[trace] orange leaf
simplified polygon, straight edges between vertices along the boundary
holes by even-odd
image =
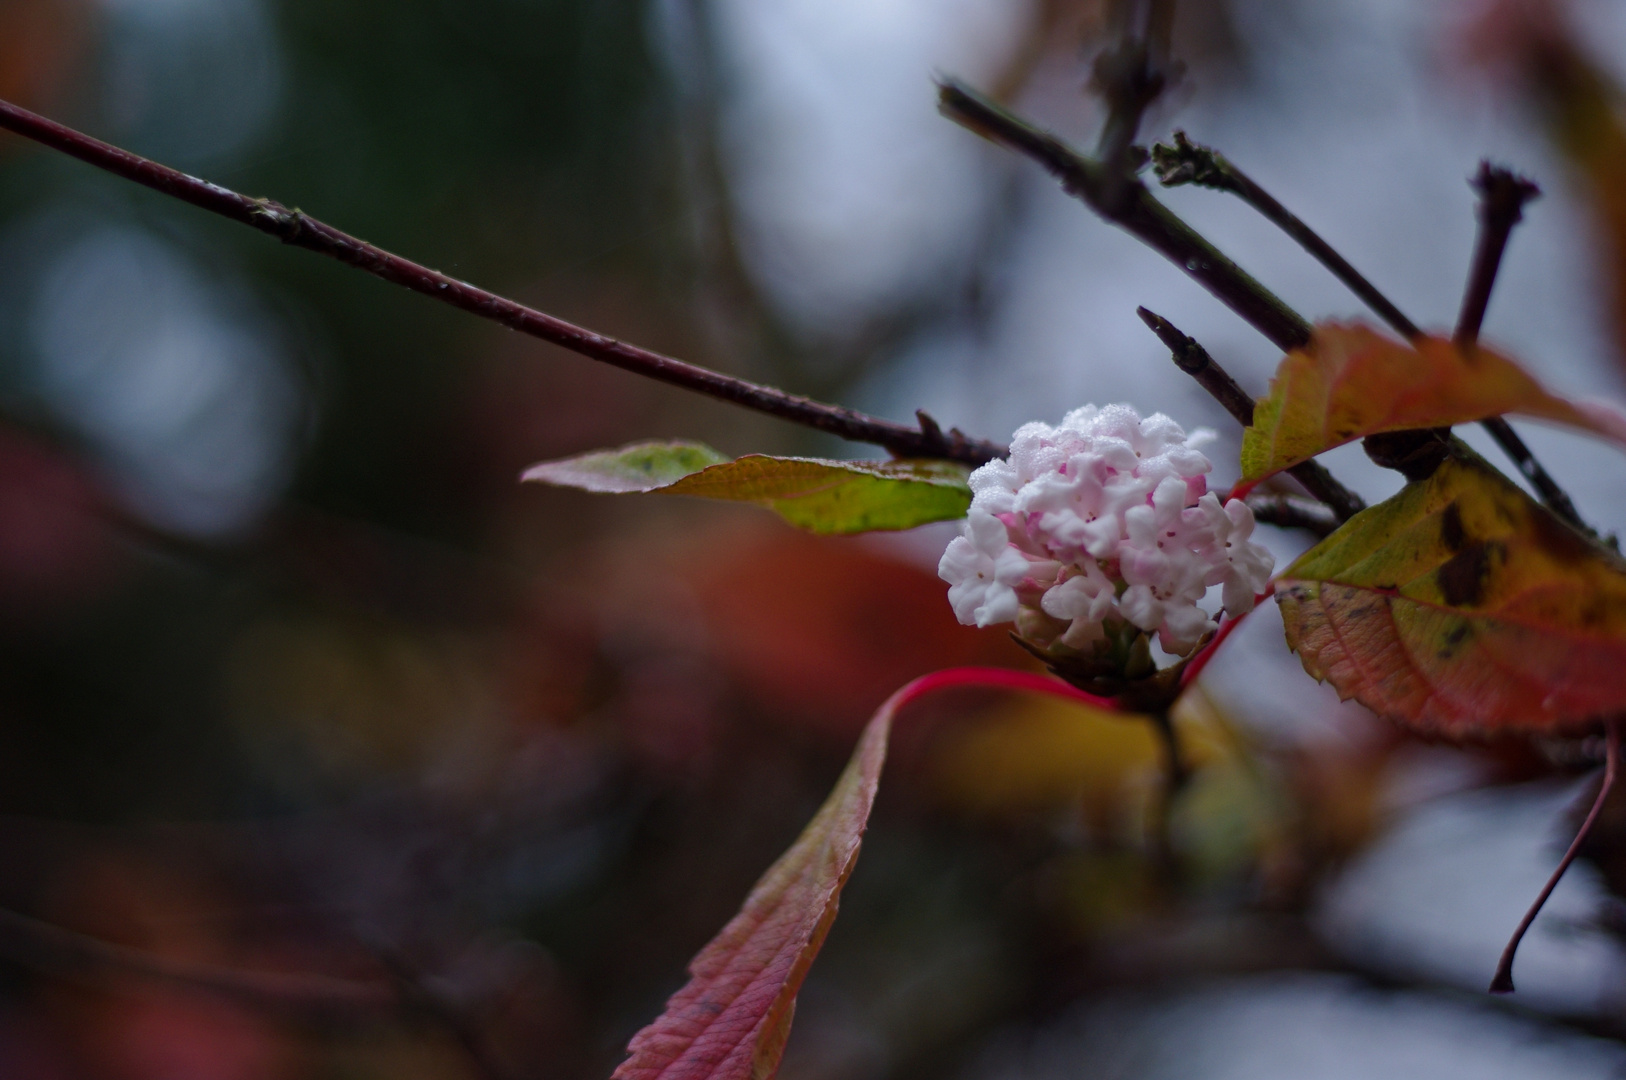
[[[1454,425],[1511,412],[1585,429],[1626,447],[1626,416],[1596,402],[1573,402],[1551,394],[1512,360],[1480,345],[1461,349],[1445,338],[1425,337],[1410,345],[1361,325],[1322,324],[1309,345],[1286,355],[1278,367],[1267,397],[1257,404],[1252,426],[1245,431],[1241,458],[1244,480],[1258,480],[1342,444],[1376,433]]]
[[[885,758],[892,719],[902,707],[925,693],[956,685],[1014,688],[1051,694],[1106,709],[1113,705],[1047,676],[1005,669],[968,667],[943,670],[913,680],[891,696],[869,722],[850,761],[829,797],[797,840],[755,885],[738,914],[690,963],[691,981],[669,999],[665,1012],[631,1039],[628,1058],[612,1075],[615,1080],[769,1080],[777,1071],[789,1033],[796,996],[836,916],[840,893],[855,865]]]
[[[1276,585],[1289,640],[1309,674],[1332,683],[1339,693],[1424,734],[1469,738],[1505,733],[1547,734],[1582,731],[1626,705],[1626,562],[1564,525],[1461,443],[1453,443],[1453,454],[1425,481],[1409,485],[1393,498],[1361,513],[1286,569]]]

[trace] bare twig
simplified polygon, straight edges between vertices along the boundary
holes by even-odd
[[[957,431],[929,432],[739,379],[601,335],[407,260],[272,200],[251,198],[138,156],[0,100],[0,127],[62,152],[108,172],[279,238],[285,243],[329,256],[380,278],[590,358],[638,374],[855,441],[876,444],[901,457],[943,458],[975,465],[1006,453],[1004,446],[970,438]]]
[[[394,988],[385,983],[369,983],[319,975],[245,971],[179,961],[89,937],[6,910],[0,910],[0,956],[58,977],[101,980],[114,975],[132,975],[214,995],[253,1008],[326,1021],[338,1018],[377,1018],[400,1010],[401,998]]]
[[[1472,184],[1480,196],[1479,209],[1480,228],[1470,274],[1453,340],[1464,350],[1474,348],[1512,228],[1522,219],[1523,205],[1541,194],[1537,184],[1483,160]],[[1499,416],[1484,421],[1484,426],[1547,505],[1558,516],[1594,538],[1598,534],[1583,521],[1569,496],[1550,476],[1511,425]]]
[[[1419,327],[1311,228],[1216,150],[1190,141],[1183,132],[1176,131],[1172,143],[1155,145],[1150,152],[1154,168],[1164,187],[1190,184],[1233,193],[1295,240],[1396,331],[1411,341],[1423,336]],[[1480,215],[1482,227],[1454,341],[1465,348],[1474,344],[1511,228],[1521,219],[1523,204],[1540,193],[1534,184],[1483,161],[1473,186],[1481,193]],[[1535,488],[1546,505],[1560,517],[1591,535],[1596,535],[1581,519],[1569,497],[1550,475],[1509,424],[1500,417],[1490,417],[1480,423]],[[1380,463],[1407,472],[1429,471],[1417,462],[1438,461],[1449,429],[1432,429],[1417,432],[1395,433],[1367,444],[1368,454]]]
[[[1137,308],[1137,314],[1171,352],[1175,364],[1189,375],[1244,427],[1251,426],[1256,403],[1195,339],[1185,334],[1163,317],[1142,306]]]
[[[1175,131],[1172,144],[1158,144],[1150,150],[1153,166],[1163,186],[1168,187],[1190,184],[1233,193],[1281,229],[1325,266],[1376,313],[1406,338],[1413,339],[1421,335],[1420,329],[1329,244],[1282,204],[1219,153],[1208,147],[1192,143],[1182,131]]]
[[[1110,109],[1096,149],[1104,177],[1101,196],[1104,204],[1119,208],[1133,183],[1134,173],[1145,161],[1144,151],[1133,146],[1145,111],[1180,74],[1169,58],[1174,5],[1173,0],[1147,0],[1143,3],[1121,0],[1119,41],[1096,57],[1092,82],[1107,102]]]
[[[1279,494],[1255,494],[1247,495],[1246,501],[1257,521],[1283,528],[1301,528],[1322,539],[1334,532],[1340,523],[1335,514],[1324,504]]]
[[[1535,918],[1578,853],[1594,825],[1615,782],[1620,758],[1620,718],[1612,717],[1606,723],[1606,761],[1604,777],[1592,807],[1562,859],[1521,921],[1503,951],[1489,987],[1489,992],[1495,994],[1513,993],[1512,966],[1519,945]]]
[[[1523,205],[1541,195],[1537,185],[1505,168],[1493,166],[1489,161],[1482,161],[1478,172],[1471,183],[1480,196],[1479,208],[1480,230],[1454,337],[1459,344],[1471,344],[1477,340],[1506,246],[1513,228],[1522,218]]]
[[[1177,366],[1190,375],[1245,427],[1251,426],[1256,403],[1194,338],[1187,336],[1166,319],[1141,306],[1136,312],[1169,349]],[[1326,505],[1339,522],[1347,520],[1364,508],[1364,502],[1340,483],[1319,463],[1307,460],[1287,470],[1313,496]]]
[[[1106,170],[1055,136],[1036,127],[954,80],[940,82],[939,107],[944,115],[977,134],[1037,161],[1058,179],[1065,190],[1169,259],[1283,351],[1299,348],[1310,340],[1311,325],[1148,193],[1138,180],[1128,183],[1123,198],[1112,201]]]

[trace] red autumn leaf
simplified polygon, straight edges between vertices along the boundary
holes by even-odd
[[[631,1039],[628,1056],[611,1080],[771,1080],[778,1068],[790,1029],[797,994],[837,914],[840,893],[855,865],[885,759],[892,720],[902,706],[933,690],[959,685],[1017,688],[1060,696],[1107,709],[1112,705],[1044,675],[993,668],[957,668],[917,678],[893,694],[872,717],[834,790],[798,839],[755,885],[738,914],[690,963],[691,981],[669,999],[665,1012]]]
[[[1457,442],[1454,452],[1428,480],[1411,484],[1391,500],[1362,512],[1283,572],[1276,585],[1288,638],[1308,673],[1413,730],[1454,738],[1477,738],[1508,732],[1531,734],[1577,733],[1626,708],[1626,563],[1553,517],[1493,468]]]

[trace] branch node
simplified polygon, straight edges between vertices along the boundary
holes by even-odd
[[[947,445],[947,438],[938,422],[923,409],[917,409],[915,413],[925,445],[929,447],[942,447]]]
[[[1230,175],[1228,163],[1215,151],[1210,148],[1190,141],[1183,130],[1176,130],[1172,136],[1172,143],[1156,143],[1150,150],[1151,163],[1161,185],[1165,187],[1174,187],[1190,184],[1217,190],[1235,191],[1236,186]]]
[[[1109,112],[1096,150],[1105,172],[1105,184],[1101,194],[1104,204],[1120,212],[1128,205],[1132,180],[1149,158],[1145,150],[1133,144],[1147,108],[1169,87],[1181,79],[1185,67],[1170,56],[1173,9],[1172,0],[1150,0],[1142,27],[1137,28],[1127,9],[1123,9],[1122,33],[1117,43],[1101,52],[1094,62],[1090,86],[1108,103]]]
[[[296,208],[291,209],[270,198],[252,199],[250,214],[253,223],[280,239],[285,244],[295,243],[305,230],[305,214]]]

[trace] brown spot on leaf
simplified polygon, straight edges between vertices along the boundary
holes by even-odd
[[[1500,545],[1490,542],[1477,542],[1465,547],[1436,571],[1436,580],[1446,603],[1454,607],[1475,606],[1484,598],[1486,581],[1494,552]]]
[[[1441,516],[1440,540],[1443,545],[1454,554],[1462,550],[1466,538],[1459,504],[1454,501],[1447,505]]]

